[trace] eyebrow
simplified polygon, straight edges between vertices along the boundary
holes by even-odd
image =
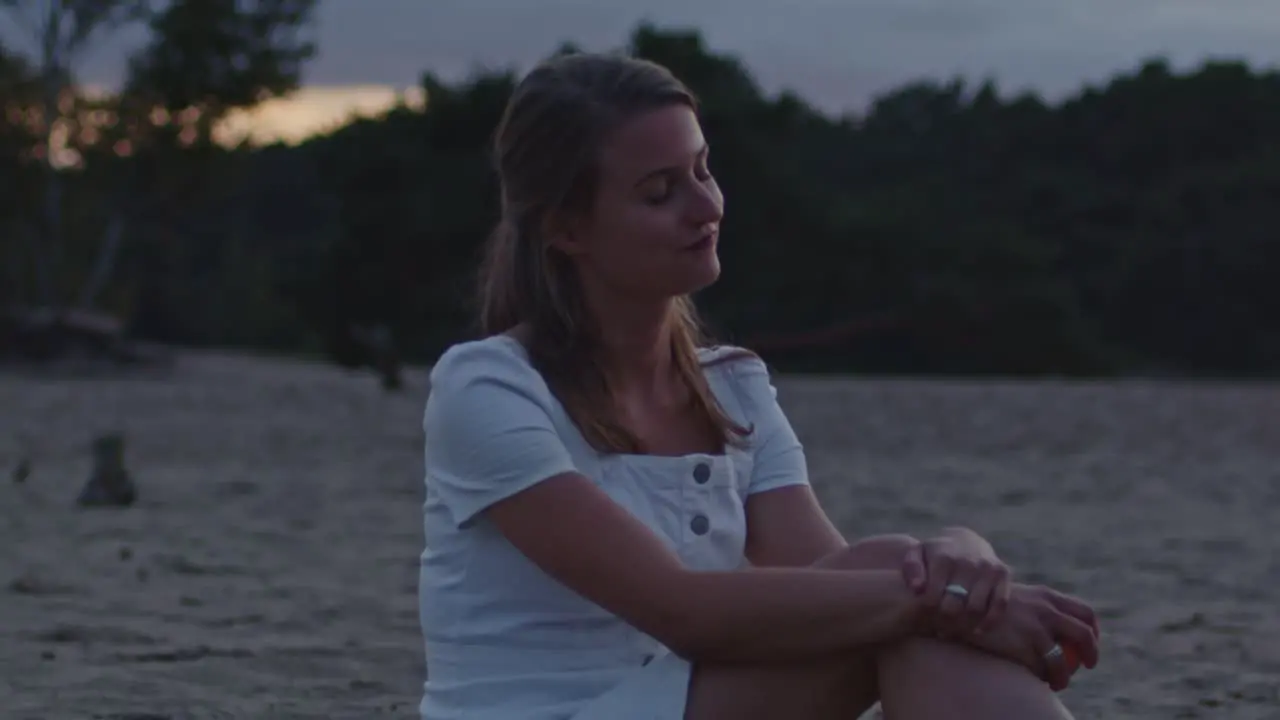
[[[656,176],[667,174],[681,170],[681,166],[668,166],[652,170],[644,174],[635,184],[637,186],[642,185],[650,179]],[[695,152],[692,156],[696,159],[706,156],[709,152],[709,145],[705,140],[700,149]]]

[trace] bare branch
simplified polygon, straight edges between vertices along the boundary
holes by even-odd
[[[98,296],[105,288],[114,273],[116,259],[123,237],[125,223],[123,213],[118,211],[113,213],[103,235],[93,267],[82,288],[76,306],[83,310],[91,310]]]
[[[151,13],[150,3],[145,0],[63,0],[63,6],[71,20],[70,27],[63,41],[68,63],[89,45],[95,34],[114,31],[125,25],[146,19]]]
[[[19,22],[38,46],[35,72],[42,86],[43,124],[41,132],[45,150],[41,239],[33,248],[38,279],[38,302],[43,305],[61,304],[51,283],[60,260],[64,242],[63,213],[64,192],[63,179],[57,167],[55,133],[62,115],[62,103],[66,92],[73,84],[72,70],[76,59],[91,45],[96,36],[148,17],[151,9],[147,0],[0,0],[0,9]],[[105,282],[100,274],[110,272],[120,239],[122,219],[116,219],[109,225],[88,283],[79,295],[81,302],[91,302]]]

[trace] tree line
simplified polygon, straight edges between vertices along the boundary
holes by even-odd
[[[723,279],[698,299],[719,338],[752,346],[785,371],[1097,375],[1121,373],[1262,377],[1280,373],[1280,203],[1280,75],[1235,62],[1208,62],[1181,75],[1157,58],[1053,104],[1031,93],[1003,96],[994,83],[919,81],[885,93],[859,114],[826,115],[793,93],[765,94],[739,59],[709,51],[698,32],[641,25],[625,50],[668,66],[699,94],[715,172],[728,200],[722,245]],[[473,335],[473,286],[481,243],[497,217],[496,185],[487,148],[517,73],[491,70],[452,84],[425,73],[423,107],[401,106],[294,146],[228,147],[214,142],[213,127],[227,112],[294,89],[309,55],[310,2],[177,0],[147,11],[113,0],[98,29],[132,21],[148,23],[151,40],[130,63],[130,77],[119,97],[94,98],[78,92],[71,73],[0,52],[0,153],[1,303],[91,306],[115,314],[138,336],[174,344],[232,346],[325,356],[344,364],[360,363],[359,333],[380,327],[409,360],[430,361],[450,344]],[[76,160],[51,165],[44,150],[57,129]]]

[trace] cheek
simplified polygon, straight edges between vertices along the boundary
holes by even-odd
[[[610,236],[610,255],[622,261],[647,265],[656,262],[666,253],[679,247],[683,240],[678,214],[666,207],[655,207],[639,205],[617,214]]]
[[[672,219],[674,214],[663,209],[646,206],[617,213],[600,239],[592,258],[597,271],[615,283],[623,285],[648,285],[654,275],[662,275],[669,271],[674,250],[678,248],[683,239],[679,231],[678,221]]]

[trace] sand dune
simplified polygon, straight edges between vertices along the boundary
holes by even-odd
[[[416,612],[416,566],[421,540],[420,415],[425,392],[423,372],[409,374],[410,392],[387,397],[373,379],[316,365],[203,353],[182,355],[175,370],[165,376],[85,380],[0,376],[0,470],[30,458],[32,475],[21,485],[0,477],[0,719],[50,718],[414,718],[423,671]],[[1104,664],[1065,693],[1079,718],[1280,718],[1280,539],[1280,387],[1210,385],[891,382],[784,378],[781,398],[810,452],[815,484],[834,518],[852,536],[900,529],[924,534],[945,523],[967,523],[988,535],[1024,578],[1046,581],[1094,599],[1104,616]],[[128,510],[77,510],[71,503],[89,471],[88,443],[97,432],[123,430],[142,501]]]

